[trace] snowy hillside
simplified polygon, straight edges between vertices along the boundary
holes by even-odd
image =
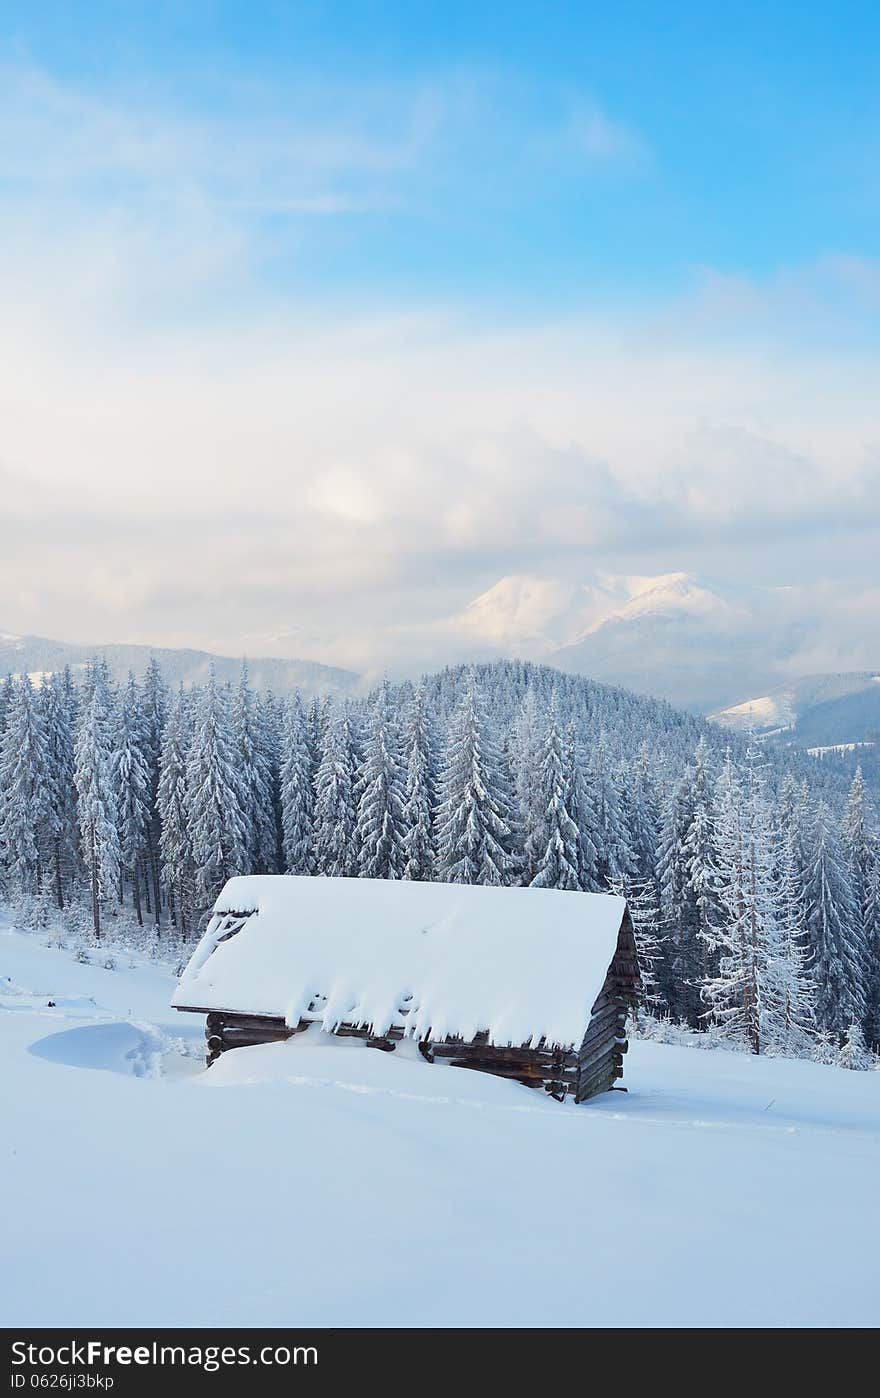
[[[240,671],[241,659],[197,650],[166,648],[132,644],[80,645],[34,636],[20,636],[0,632],[0,674],[29,674],[36,684],[47,674],[70,666],[72,671],[81,673],[96,655],[106,661],[109,672],[117,681],[123,681],[130,670],[143,671],[151,657],[156,657],[169,683],[190,685],[205,683],[212,665],[220,682],[234,680]],[[295,688],[308,694],[351,693],[356,686],[358,678],[353,672],[324,665],[309,660],[269,658],[248,661],[255,689],[284,694]]]
[[[829,670],[832,656],[851,657],[849,665],[874,662],[872,635],[843,598],[816,595],[815,590],[734,582],[688,571],[651,575],[597,573],[576,580],[534,573],[506,575],[452,616],[433,624],[430,633],[436,652],[481,658],[515,657],[548,663],[561,669],[657,696],[699,713],[736,708],[745,694],[753,705],[811,683],[791,677],[817,670],[820,656]],[[406,630],[407,643],[420,653],[418,627]]]
[[[415,1051],[386,1054],[323,1036],[229,1053],[207,1073],[202,1066],[202,1022],[168,1009],[174,975],[128,954],[107,971],[94,951],[85,965],[37,934],[0,930],[0,1112],[4,1126],[2,1193],[7,1202],[0,1307],[9,1325],[661,1325],[875,1325],[880,1321],[875,1250],[865,1244],[880,1168],[880,1076],[784,1060],[635,1042],[626,1062],[627,1093],[608,1094],[585,1107],[564,1106],[512,1083],[421,1061]]]
[[[761,696],[749,699],[711,715],[712,720],[738,733],[754,732],[776,745],[796,746],[823,760],[840,773],[852,775],[858,764],[875,783],[878,773],[876,745],[880,724],[880,675],[872,670],[837,674],[822,674],[803,677]]]

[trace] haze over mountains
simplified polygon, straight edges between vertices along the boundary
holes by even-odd
[[[715,720],[741,733],[752,731],[762,736],[793,742],[806,748],[868,743],[873,745],[880,730],[880,672],[869,671],[804,677],[710,715]]]
[[[410,677],[465,660],[528,659],[661,698],[743,730],[789,729],[803,745],[853,741],[880,723],[880,653],[874,654],[873,610],[867,595],[857,603],[833,591],[734,585],[683,571],[660,575],[599,574],[582,581],[528,573],[506,575],[458,611],[443,618],[402,624],[380,622],[356,641],[307,629],[247,638],[230,636],[226,654],[129,644],[71,644],[34,636],[0,635],[0,671],[33,673],[82,664],[96,651],[105,656],[115,676],[142,669],[154,653],[170,682],[198,683],[206,677],[212,659],[221,680],[237,676],[241,654],[247,654],[254,687],[283,693],[296,686],[308,693],[351,693],[372,683],[386,666],[393,677]],[[349,668],[283,654],[297,643],[312,646],[323,659],[362,655],[366,663]]]
[[[711,713],[810,673],[867,669],[877,662],[868,608],[833,590],[735,585],[684,571],[656,576],[601,575],[580,584],[546,576],[520,574],[505,577],[457,614],[432,627],[434,643],[483,657],[514,656],[545,662],[565,670],[654,695],[699,712]]]
[[[165,679],[171,684],[197,684],[206,680],[212,663],[220,681],[234,680],[240,672],[241,659],[190,649],[175,649],[132,644],[77,645],[39,637],[1,633],[0,638],[0,673],[26,673],[37,676],[69,666],[79,671],[94,654],[105,657],[114,679],[123,679],[130,669],[140,675],[153,655],[160,662]],[[280,694],[297,687],[307,694],[324,693],[347,693],[355,687],[358,678],[353,672],[305,660],[268,658],[248,659],[252,684],[259,690],[271,689]]]

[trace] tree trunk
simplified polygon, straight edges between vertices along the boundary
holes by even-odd
[[[101,932],[98,875],[98,861],[94,828],[92,834],[91,882],[93,922],[96,940],[100,940]]]
[[[158,931],[160,924],[161,900],[161,888],[159,862],[154,834],[152,827],[148,831],[148,842],[149,860],[152,877],[154,911],[155,923]]]
[[[55,880],[55,893],[57,905],[60,911],[64,909],[64,903],[61,864],[60,839],[56,837],[53,844],[54,852]]]
[[[133,901],[139,926],[143,926],[143,920],[141,907],[140,890],[140,880],[137,865],[132,869],[132,881]]]
[[[149,856],[146,850],[141,858],[140,865],[143,874],[145,909],[148,916],[150,916],[152,912],[150,888],[150,877]]]

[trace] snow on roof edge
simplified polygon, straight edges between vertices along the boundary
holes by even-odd
[[[172,1000],[173,1006],[278,1016],[292,1027],[303,1018],[314,1018],[330,1031],[344,1022],[380,1035],[396,1024],[409,1037],[441,1039],[451,1036],[469,1040],[483,1030],[495,1046],[545,1043],[556,1048],[580,1043],[610,966],[626,905],[622,897],[553,890],[279,875],[230,879],[215,902],[215,917],[194,952]],[[217,916],[233,913],[252,914],[232,937],[218,943]]]

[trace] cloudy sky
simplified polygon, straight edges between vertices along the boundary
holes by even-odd
[[[304,656],[369,667],[431,658],[432,640],[476,597],[511,574],[580,582],[605,574],[693,572],[737,584],[792,588],[805,612],[833,617],[835,665],[864,665],[866,624],[880,595],[880,20],[873,3],[738,5],[721,14],[702,3],[506,4],[436,3],[83,3],[7,0],[0,12],[0,628],[79,641],[123,640]]]

